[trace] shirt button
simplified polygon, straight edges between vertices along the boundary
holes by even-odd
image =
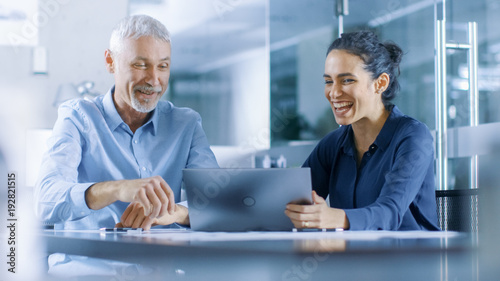
[[[137,144],[139,142],[136,140],[134,140],[134,144]]]
[[[146,171],[146,167],[142,167],[142,170],[145,171]]]

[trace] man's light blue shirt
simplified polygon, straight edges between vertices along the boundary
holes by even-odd
[[[122,214],[129,203],[118,201],[100,210],[89,210],[85,200],[85,191],[94,183],[106,181],[144,178],[159,175],[168,183],[175,195],[176,202],[180,201],[183,168],[211,168],[218,167],[215,157],[209,146],[206,136],[202,128],[200,115],[191,109],[175,107],[171,102],[160,100],[147,122],[133,133],[117,112],[113,100],[114,87],[106,94],[90,100],[79,99],[66,102],[59,107],[58,117],[48,144],[49,148],[43,159],[39,180],[35,189],[36,212],[47,223],[54,224],[56,229],[96,229],[102,227],[112,227],[119,221]]]

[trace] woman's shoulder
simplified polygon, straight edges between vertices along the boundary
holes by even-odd
[[[422,137],[432,137],[429,129],[427,125],[413,117],[404,114],[396,108],[395,114],[395,118],[398,120],[396,130],[396,134],[404,136],[412,135]]]
[[[401,114],[397,117],[398,119],[397,125],[394,132],[391,140],[389,146],[398,151],[395,155],[407,155],[404,157],[412,157],[414,162],[418,159],[425,159],[425,161],[432,161],[433,157],[434,140],[426,124],[410,116]],[[409,160],[407,158],[403,158]]]

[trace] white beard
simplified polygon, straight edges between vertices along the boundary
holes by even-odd
[[[143,113],[148,113],[152,111],[156,106],[158,102],[161,97],[160,93],[159,93],[162,89],[159,87],[140,86],[136,86],[131,93],[131,103],[133,108],[137,111]],[[155,100],[151,99],[144,99],[144,103],[141,103],[137,97],[136,98],[135,94],[137,91],[148,92],[152,91],[157,92],[157,95]]]
[[[132,107],[137,111],[143,113],[148,113],[152,111],[156,106],[158,102],[159,98],[155,101],[152,101],[152,99],[145,99],[143,104],[134,96],[136,95],[132,95],[131,100]]]

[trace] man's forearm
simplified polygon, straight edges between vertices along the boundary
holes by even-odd
[[[90,209],[97,210],[101,209],[117,201],[116,195],[117,191],[116,187],[118,183],[115,181],[109,181],[97,183],[91,186],[86,190],[85,194],[85,198],[87,205]]]

